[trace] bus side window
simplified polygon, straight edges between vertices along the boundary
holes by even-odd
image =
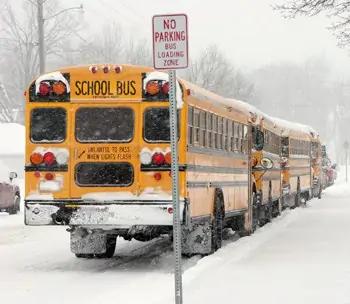
[[[223,131],[223,118],[219,116],[218,119],[218,149],[222,149],[223,147],[222,143]]]
[[[189,145],[193,145],[194,132],[193,127],[193,107],[191,106],[189,106],[188,111],[188,141]]]
[[[235,142],[234,135],[234,125],[235,125],[234,121],[231,121],[231,125],[230,130],[231,131],[230,136],[230,151],[234,151],[234,146]]]
[[[212,114],[208,112],[206,112],[206,130],[207,128],[206,137],[207,135],[206,142],[206,147],[209,148],[212,146]]]
[[[232,124],[230,120],[227,120],[227,134],[226,138],[227,142],[226,145],[226,150],[229,151],[230,151],[230,145],[231,135],[232,129],[231,131],[232,125]]]
[[[241,124],[239,124],[239,152],[243,153],[243,125]]]
[[[194,109],[194,114],[193,118],[194,124],[193,122],[194,128],[194,145],[198,145],[199,143],[199,110],[195,108]]]
[[[217,138],[218,136],[217,132],[218,130],[217,121],[217,117],[214,113],[213,116],[213,136],[214,134],[213,139],[213,148],[217,149],[218,147],[218,142]]]
[[[248,129],[246,125],[243,125],[243,153],[246,154],[248,153]]]
[[[205,118],[206,114],[205,112],[201,110],[199,113],[199,121],[200,133],[199,144],[201,147],[205,147],[206,143],[206,129]]]
[[[239,148],[239,123],[235,122],[234,125],[234,152],[238,152]]]

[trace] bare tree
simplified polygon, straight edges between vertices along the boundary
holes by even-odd
[[[125,53],[125,62],[132,64],[139,65],[151,66],[152,64],[152,57],[150,49],[147,45],[147,41],[146,40],[142,40],[135,43],[134,40],[130,39],[129,43],[126,48]]]
[[[100,33],[98,33],[89,41],[85,41],[81,43],[80,48],[81,52],[76,55],[75,62],[76,64],[89,63],[126,63],[138,65],[152,65],[152,61],[151,52],[146,40],[142,40],[135,42],[134,38],[128,38],[127,34],[118,23],[112,23],[104,26]]]
[[[77,59],[79,64],[84,63],[104,63],[115,62],[121,59],[124,53],[123,38],[123,32],[119,24],[114,23],[103,26],[101,32],[97,34],[89,41],[82,42],[81,47],[81,53]]]
[[[334,31],[335,34],[338,39],[339,46],[348,46],[350,43],[350,1],[344,0],[285,0],[284,3],[279,4],[274,6],[275,9],[280,11],[284,17],[290,18],[294,18],[298,16],[313,16],[317,15],[321,13],[325,13],[332,20],[332,24],[329,28]]]
[[[10,112],[14,109],[23,108],[23,92],[33,78],[39,73],[38,58],[38,46],[36,6],[36,2],[31,0],[26,0],[23,4],[21,8],[15,7],[8,1],[3,4],[0,8],[0,23],[2,26],[0,33],[0,64],[9,68],[0,70],[5,88],[7,88],[8,94],[13,103],[7,106]],[[46,56],[53,58],[58,56],[62,56],[62,47],[73,33],[78,30],[78,24],[73,17],[66,14],[61,14],[54,18],[49,17],[54,16],[56,12],[60,10],[57,0],[47,0],[44,5],[45,11],[45,33]]]
[[[220,52],[216,45],[211,45],[204,50],[199,56],[198,58],[192,61],[188,70],[184,77],[190,81],[200,86],[223,96],[246,100],[247,102],[251,98],[254,90],[253,84],[248,82],[245,76],[238,70],[236,70],[226,57]]]

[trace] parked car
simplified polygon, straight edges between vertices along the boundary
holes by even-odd
[[[335,180],[337,177],[336,164],[333,164],[327,168],[327,186],[330,186],[334,184]]]
[[[10,214],[16,214],[20,209],[20,190],[18,186],[13,183],[13,180],[17,177],[17,173],[13,172],[10,172],[9,177],[9,182],[5,181],[0,181],[0,212],[7,212]]]

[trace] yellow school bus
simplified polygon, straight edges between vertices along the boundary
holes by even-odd
[[[32,82],[26,92],[26,114],[25,221],[26,225],[66,225],[70,227],[71,242],[70,247],[77,257],[113,257],[117,237],[146,241],[164,234],[172,234],[172,206],[170,165],[171,161],[169,128],[168,75],[147,67],[107,64],[63,68],[57,71],[40,76]],[[209,92],[185,81],[179,80],[176,85],[176,95],[178,107],[179,185],[183,248],[183,254],[208,254],[221,247],[223,227],[228,227],[245,234],[252,232],[251,176],[252,124],[256,115],[251,108],[238,101],[229,100]]]
[[[282,203],[284,208],[289,207],[297,207],[313,197],[313,180],[312,173],[313,169],[311,161],[311,142],[313,137],[312,132],[310,127],[296,123],[289,122],[284,120],[275,118],[275,120],[282,130],[281,143],[281,170],[282,175],[281,179],[282,185]]]
[[[254,128],[254,133],[262,132],[263,143],[260,150],[253,147],[252,152],[252,168],[253,182],[252,189],[253,195],[254,217],[255,221],[254,226],[261,226],[270,221],[274,217],[278,216],[281,211],[281,204],[280,200],[281,196],[281,178],[280,155],[280,140],[282,129],[274,120],[267,115],[261,112],[259,113],[260,121]]]
[[[312,136],[311,141],[311,156],[312,178],[313,183],[312,192],[312,196],[315,197],[321,198],[322,190],[322,155],[320,138],[318,133],[314,130],[310,130],[310,135]]]

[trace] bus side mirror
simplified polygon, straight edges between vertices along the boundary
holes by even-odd
[[[13,179],[16,178],[17,178],[17,173],[15,172],[10,172],[9,175],[9,180],[12,182]]]
[[[257,129],[256,128],[254,135],[255,133],[254,143],[254,147],[257,151],[261,151],[263,149],[264,145],[264,133],[261,131]]]
[[[261,164],[264,169],[269,169],[273,168],[273,161],[271,159],[264,157],[266,158],[262,158],[261,160]]]

